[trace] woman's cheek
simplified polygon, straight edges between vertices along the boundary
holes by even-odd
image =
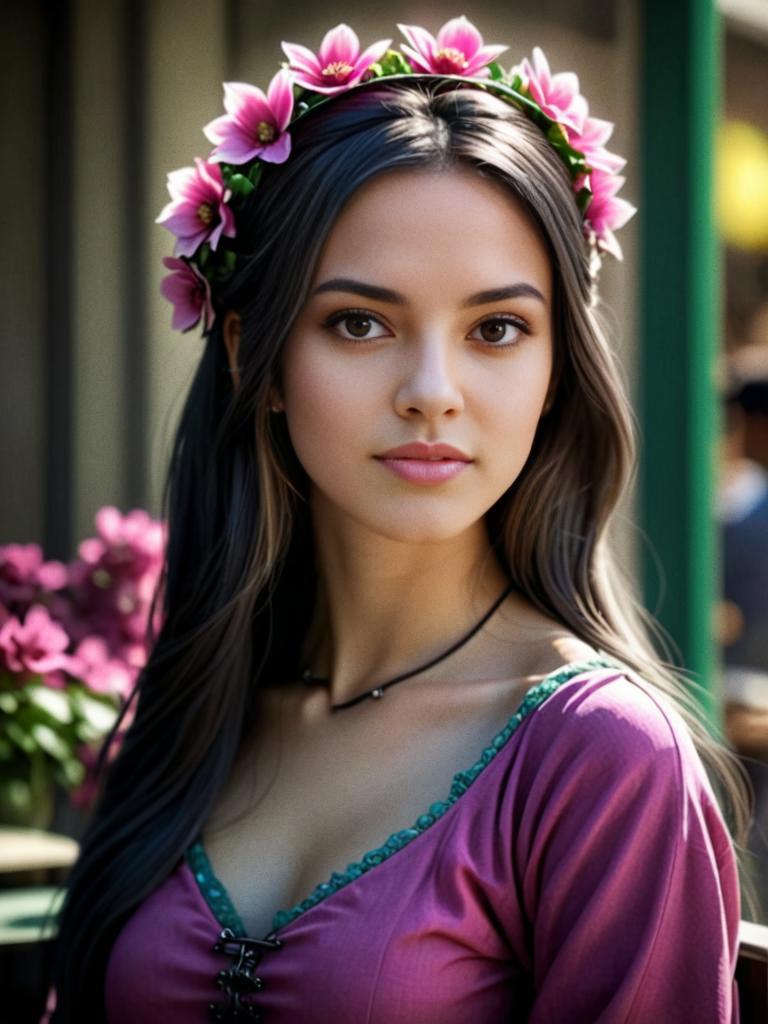
[[[364,448],[366,422],[370,422],[371,405],[361,393],[357,383],[337,365],[314,361],[288,361],[283,374],[285,408],[288,430],[296,454],[311,478],[324,477],[336,467],[337,471],[347,461]]]

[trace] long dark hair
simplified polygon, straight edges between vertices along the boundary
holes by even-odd
[[[60,916],[53,982],[59,995],[54,1024],[104,1018],[104,972],[115,937],[134,909],[166,878],[203,825],[258,714],[257,696],[264,683],[297,678],[296,654],[311,617],[316,587],[305,478],[280,417],[269,416],[270,388],[279,381],[282,344],[306,298],[321,247],[346,201],[371,177],[399,167],[467,167],[504,184],[529,210],[549,248],[554,271],[556,396],[550,412],[541,421],[530,458],[515,483],[487,515],[491,539],[513,582],[536,606],[667,694],[685,717],[740,842],[745,841],[750,805],[736,760],[710,735],[688,690],[696,686],[662,660],[650,637],[659,632],[617,566],[608,534],[614,511],[635,471],[633,423],[622,374],[597,318],[591,269],[567,172],[539,129],[513,108],[485,91],[423,82],[344,93],[294,127],[291,159],[266,169],[238,226],[238,241],[249,259],[217,300],[219,316],[209,335],[179,422],[162,502],[170,538],[160,588],[165,619],[137,684],[135,716],[118,755],[103,778],[100,796],[87,826]],[[234,390],[220,328],[225,309],[235,309],[242,318],[239,389]]]

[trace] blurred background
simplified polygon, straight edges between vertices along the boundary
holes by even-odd
[[[749,861],[761,906],[744,916],[768,925],[768,105],[768,0],[519,0],[514,4],[383,3],[265,4],[255,0],[5,0],[0,16],[3,222],[0,351],[0,627],[24,589],[68,573],[70,633],[79,639],[86,687],[66,710],[41,692],[34,710],[20,709],[8,674],[0,692],[0,789],[6,786],[6,832],[0,832],[0,897],[47,888],[64,877],[87,811],[88,750],[142,663],[139,630],[160,551],[155,527],[174,424],[202,347],[197,330],[182,335],[170,329],[171,309],[158,290],[173,238],[153,221],[167,200],[166,174],[209,152],[201,126],[222,112],[222,80],[246,80],[265,88],[282,58],[281,39],[317,48],[326,29],[344,20],[355,28],[363,45],[388,36],[399,46],[398,21],[437,30],[450,18],[466,13],[488,41],[510,44],[500,63],[509,68],[539,44],[554,70],[576,70],[593,114],[617,124],[609,148],[627,157],[625,195],[640,211],[620,233],[625,262],[605,261],[601,278],[603,312],[621,358],[636,412],[641,449],[638,482],[623,508],[616,538],[625,566],[673,639],[676,656],[708,690],[704,701],[714,729],[722,728],[753,779],[758,802]],[[16,903],[0,922],[0,984],[8,972],[33,987],[36,965],[14,953],[23,948]],[[39,759],[41,779],[16,777],[19,750]],[[95,646],[86,618],[107,613],[107,620]],[[23,712],[27,741],[1,730]],[[65,751],[50,735],[77,726]],[[94,693],[101,710],[84,703]]]

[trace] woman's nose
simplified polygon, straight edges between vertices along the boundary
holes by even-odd
[[[414,345],[405,362],[396,397],[396,411],[403,416],[421,415],[431,420],[446,415],[455,415],[463,409],[464,401],[459,379],[456,353],[449,352],[446,344],[438,339]]]

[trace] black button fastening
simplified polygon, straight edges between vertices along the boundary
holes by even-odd
[[[220,970],[216,977],[216,984],[227,996],[226,1003],[209,1003],[209,1020],[218,1024],[228,1024],[232,1022],[248,1021],[261,1024],[263,1017],[260,1009],[254,1003],[243,1003],[240,996],[260,991],[264,988],[264,980],[253,974],[265,951],[282,948],[282,942],[276,938],[257,939],[246,936],[236,936],[230,928],[224,928],[212,950],[234,957],[233,962],[229,968]]]

